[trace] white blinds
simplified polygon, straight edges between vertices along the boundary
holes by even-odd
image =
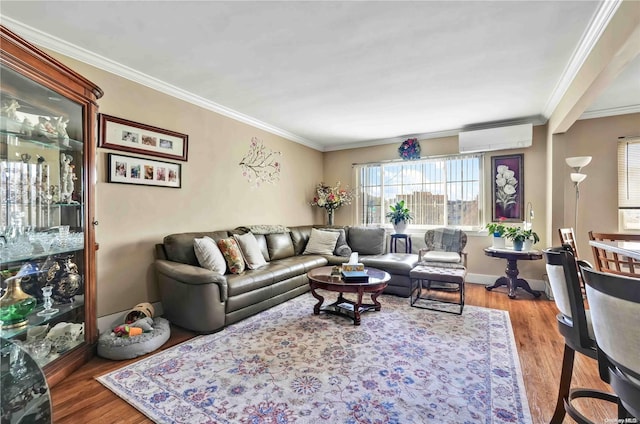
[[[620,209],[627,208],[640,208],[640,137],[626,138],[618,142],[618,189],[619,197],[618,206]]]

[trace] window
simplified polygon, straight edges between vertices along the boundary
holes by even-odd
[[[385,214],[389,211],[389,206],[403,199],[414,217],[412,224],[423,228],[431,226],[456,226],[470,228],[480,226],[480,213],[483,202],[482,177],[483,155],[458,155],[445,157],[413,161],[359,165],[355,166],[358,194],[356,203],[357,221],[359,225],[388,224]]]
[[[619,231],[640,230],[640,137],[634,138],[623,138],[618,143],[618,197],[619,219]]]

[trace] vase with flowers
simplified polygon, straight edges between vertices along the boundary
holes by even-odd
[[[331,226],[334,225],[334,214],[337,209],[344,205],[350,204],[353,198],[353,192],[348,188],[342,188],[339,180],[334,186],[329,186],[322,182],[316,186],[316,192],[312,201],[310,204],[325,209],[327,213],[327,225]]]

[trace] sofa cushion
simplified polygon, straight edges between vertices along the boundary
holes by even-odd
[[[215,241],[206,235],[204,238],[194,238],[194,250],[200,266],[206,269],[213,271],[218,274],[224,275],[226,271],[226,261]]]
[[[418,254],[394,253],[388,253],[386,254],[360,257],[359,261],[363,263],[366,267],[371,267],[381,269],[386,271],[390,274],[402,275],[409,276],[410,271],[418,264]]]
[[[355,227],[350,227],[348,231],[348,239],[347,241],[353,252],[357,252],[361,255],[375,255],[384,254],[386,245],[385,228]]]
[[[200,266],[199,265],[194,249],[194,239],[206,236],[210,237],[216,242],[221,239],[229,236],[228,231],[214,231],[210,232],[193,232],[172,234],[164,237],[163,242],[165,252],[167,260],[196,266]]]
[[[338,232],[339,234],[334,251],[333,250],[333,255],[338,256],[347,257],[351,255],[352,251],[350,247],[347,243],[345,230],[340,228],[320,228],[320,230],[325,231],[329,231]]]
[[[311,233],[312,226],[300,226],[296,227],[290,227],[292,241],[294,245],[295,255],[300,255],[303,253]]]
[[[313,228],[310,237],[304,252],[303,253],[304,255],[309,254],[332,255],[335,248],[339,233],[332,231],[323,231]]]
[[[265,235],[269,256],[270,260],[276,260],[294,256],[295,252],[293,242],[289,233],[273,233]]]
[[[251,232],[244,234],[234,234],[233,236],[239,246],[243,258],[246,264],[249,269],[256,269],[266,264],[267,262],[264,257],[255,236]]]
[[[236,241],[233,237],[230,237],[219,240],[217,243],[227,263],[229,271],[234,274],[239,274],[245,271],[245,263],[243,257],[239,247]]]

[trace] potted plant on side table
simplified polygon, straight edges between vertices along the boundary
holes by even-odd
[[[406,228],[408,224],[413,218],[409,210],[406,206],[404,200],[400,200],[394,205],[390,205],[390,211],[386,215],[387,218],[389,218],[394,227],[396,234],[405,234]]]
[[[505,237],[508,239],[512,240],[513,244],[514,250],[519,251],[526,250],[530,250],[534,242],[538,242],[540,240],[537,234],[531,230],[525,230],[519,227],[507,227]],[[532,242],[526,249],[523,249],[525,241]]]
[[[539,242],[540,240],[539,235],[531,229],[527,229],[529,230],[523,230],[523,232],[526,238],[525,239],[523,245],[523,250],[528,251],[528,250],[532,250],[533,245]]]
[[[505,248],[505,243],[504,234],[506,229],[505,225],[501,222],[492,222],[487,224],[486,227],[489,233],[493,237],[492,248]]]

